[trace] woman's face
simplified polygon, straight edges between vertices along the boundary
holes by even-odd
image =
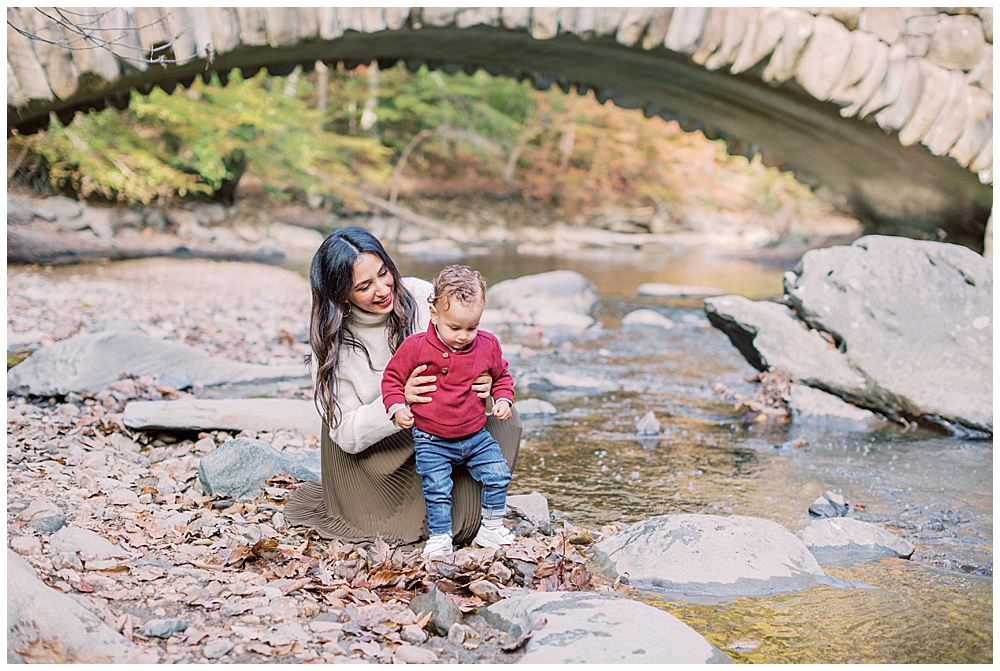
[[[354,262],[353,285],[348,297],[349,302],[364,311],[377,314],[386,314],[392,311],[394,299],[393,295],[394,279],[391,273],[380,257],[372,253],[362,253]]]

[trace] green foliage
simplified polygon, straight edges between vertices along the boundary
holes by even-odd
[[[391,152],[370,137],[351,137],[323,131],[324,113],[310,107],[305,100],[270,90],[264,73],[246,82],[235,73],[228,87],[198,83],[188,90],[169,95],[156,88],[150,95],[135,98],[127,110],[77,116],[67,128],[53,128],[33,149],[46,160],[50,184],[58,190],[69,188],[86,197],[94,195],[126,202],[147,202],[172,195],[215,194],[227,181],[238,178],[236,167],[245,159],[250,171],[262,180],[265,188],[275,196],[290,190],[318,194],[337,192],[342,184],[372,183],[380,187],[390,175],[386,160]]]

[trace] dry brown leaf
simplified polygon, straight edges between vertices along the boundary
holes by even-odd
[[[235,565],[240,563],[252,556],[252,548],[249,546],[241,546],[232,550],[229,556],[226,560],[226,565]]]
[[[261,539],[254,544],[251,549],[251,554],[256,557],[260,556],[265,552],[275,550],[278,548],[279,543],[277,539]]]
[[[432,612],[427,612],[421,616],[417,623],[416,623],[419,628],[423,629],[429,622],[433,614]]]

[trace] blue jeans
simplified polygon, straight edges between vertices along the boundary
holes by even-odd
[[[498,519],[503,517],[505,508],[507,487],[511,480],[511,474],[498,444],[485,428],[472,435],[453,439],[442,438],[432,435],[413,427],[412,432],[415,444],[416,470],[421,477],[430,535],[452,534],[451,513],[452,470],[454,465],[464,465],[474,479],[482,485],[482,514],[484,519]]]

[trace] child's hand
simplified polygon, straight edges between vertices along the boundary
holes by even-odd
[[[505,421],[511,417],[512,413],[509,401],[505,399],[499,399],[493,406],[493,414],[499,421]]]
[[[411,428],[414,424],[413,414],[406,408],[401,409],[396,411],[394,418],[395,423],[401,428],[406,429]]]

